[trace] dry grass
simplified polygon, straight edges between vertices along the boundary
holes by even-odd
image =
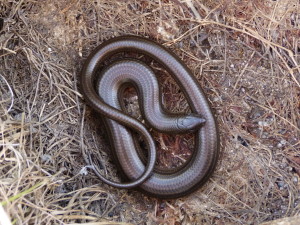
[[[264,1],[228,0],[219,1],[163,0],[152,1],[64,0],[0,0],[0,74],[7,80],[8,84],[0,76],[0,204],[13,224],[72,224],[81,223],[104,224],[256,224],[278,218],[300,214],[299,176],[300,170],[300,5],[298,0]],[[201,190],[185,198],[167,201],[150,198],[134,191],[118,190],[102,184],[89,168],[83,153],[90,152],[106,169],[107,176],[115,177],[118,173],[109,161],[108,147],[101,124],[92,122],[98,118],[84,103],[77,88],[77,79],[82,63],[92,49],[106,39],[124,34],[133,34],[149,37],[173,50],[191,68],[212,104],[220,128],[222,156],[214,176]],[[173,81],[166,77],[162,81],[171,110],[188,110]],[[4,223],[3,212],[0,207],[0,223]]]

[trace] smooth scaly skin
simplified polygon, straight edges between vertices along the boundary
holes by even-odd
[[[163,47],[149,40],[140,37],[126,36],[112,39],[99,46],[88,58],[81,73],[81,87],[84,97],[89,104],[106,118],[105,120],[118,162],[126,176],[135,182],[139,183],[142,190],[152,196],[164,198],[173,198],[185,195],[195,190],[205,183],[214,170],[218,157],[219,141],[216,124],[207,101],[198,83],[186,66],[173,54]],[[153,173],[148,172],[153,165],[153,159],[155,155],[155,145],[149,133],[143,124],[119,111],[121,107],[118,99],[118,89],[127,82],[134,83],[138,90],[140,105],[144,116],[150,126],[162,132],[175,133],[188,131],[191,127],[195,130],[205,121],[204,125],[196,132],[196,140],[194,153],[187,164],[174,173],[169,174]],[[145,54],[157,61],[169,71],[184,93],[193,113],[187,116],[166,114],[161,108],[160,103],[161,98],[158,85],[155,84],[151,69],[142,63],[127,60],[116,63],[101,73],[98,83],[98,95],[95,90],[95,83],[98,66],[116,52],[131,51]],[[136,147],[129,130],[124,127],[133,129],[143,136],[148,146],[148,152],[149,158],[147,171],[137,152]],[[125,187],[120,184],[116,186],[113,182],[112,186]],[[136,183],[127,187],[137,186]],[[201,115],[202,119],[196,115]]]

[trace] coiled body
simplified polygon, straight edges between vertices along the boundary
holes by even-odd
[[[115,155],[125,175],[131,180],[135,180],[144,176],[144,180],[138,186],[145,192],[153,196],[163,198],[173,198],[185,195],[195,190],[205,183],[214,170],[218,158],[219,142],[216,124],[208,103],[200,87],[188,68],[173,54],[163,47],[149,40],[139,37],[128,36],[115,38],[103,43],[90,55],[83,67],[80,79],[81,88],[85,99],[93,108],[104,116]],[[190,130],[196,131],[195,149],[191,158],[182,168],[173,173],[146,173],[153,165],[153,147],[155,151],[155,144],[145,126],[135,119],[123,113],[119,98],[119,89],[128,83],[132,83],[137,88],[141,110],[149,126],[161,132],[174,133],[186,132]],[[135,60],[123,60],[115,63],[99,73],[98,69],[100,64],[116,52],[131,51],[147,55],[157,61],[168,71],[178,84],[183,92],[191,108],[192,115],[179,115],[166,113],[161,106],[161,96],[155,75],[149,67]],[[146,168],[139,156],[130,129],[142,134],[147,144],[149,160]]]

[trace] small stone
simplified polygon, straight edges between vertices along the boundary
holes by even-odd
[[[298,177],[296,176],[295,175],[292,179],[292,180],[296,185],[298,182]]]
[[[87,167],[83,167],[80,171],[79,174],[84,175],[86,176],[88,173]]]
[[[285,140],[281,140],[277,145],[278,148],[280,148],[286,145],[287,142]]]
[[[281,189],[284,187],[285,183],[284,181],[278,181],[277,184],[277,186]]]
[[[269,125],[266,121],[260,121],[259,120],[258,125],[261,126],[265,127]]]
[[[285,169],[287,167],[287,163],[284,162],[279,165],[279,166],[281,169]]]
[[[48,163],[49,162],[52,160],[52,156],[48,154],[44,154],[42,155],[41,156],[41,161],[44,162]]]

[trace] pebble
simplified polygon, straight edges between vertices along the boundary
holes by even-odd
[[[287,142],[285,140],[281,140],[277,145],[278,148],[280,148],[286,145]]]
[[[285,184],[285,182],[283,181],[279,181],[278,180],[277,185],[280,189],[284,189],[283,188]]]
[[[259,120],[258,125],[261,126],[265,127],[269,125],[268,122],[264,121],[260,121]]]
[[[292,179],[292,180],[296,185],[298,182],[298,177],[296,176],[295,175]]]
[[[48,154],[44,154],[42,155],[41,156],[41,161],[44,162],[48,163],[49,162],[52,160],[52,156]]]

